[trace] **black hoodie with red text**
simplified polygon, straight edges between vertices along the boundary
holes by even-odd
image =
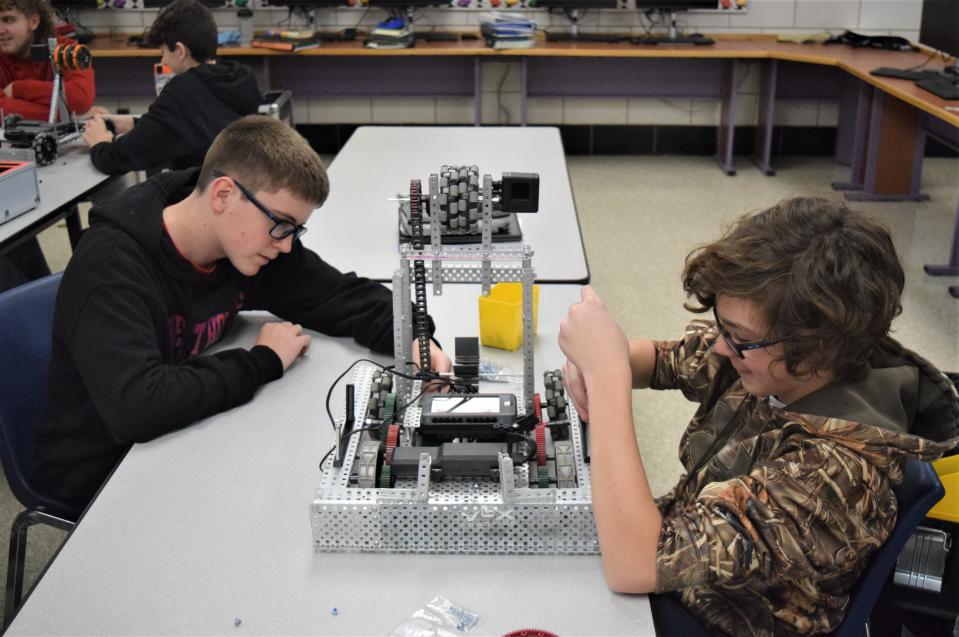
[[[277,257],[250,278],[239,273],[227,259],[221,259],[209,273],[197,269],[179,253],[163,226],[162,209],[187,197],[195,187],[199,169],[163,173],[126,191],[122,196],[92,208],[90,227],[84,234],[62,278],[56,303],[46,411],[36,429],[33,476],[47,492],[82,508],[132,444],[150,440],[250,400],[261,385],[283,376],[281,359],[269,347],[235,348],[204,355],[203,351],[224,337],[240,310],[266,310],[282,318],[332,336],[351,336],[360,344],[382,353],[393,353],[392,294],[383,285],[335,269],[295,239],[291,252]]]

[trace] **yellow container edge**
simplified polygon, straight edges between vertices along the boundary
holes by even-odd
[[[959,454],[935,461],[933,465],[946,491],[945,495],[928,513],[926,517],[959,523]]]

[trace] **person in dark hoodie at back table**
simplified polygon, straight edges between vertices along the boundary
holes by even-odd
[[[91,159],[96,169],[109,174],[120,174],[135,170],[180,169],[201,165],[205,154],[216,135],[232,121],[257,111],[261,98],[255,74],[248,67],[232,62],[215,62],[217,39],[216,25],[209,9],[195,0],[176,0],[160,11],[145,37],[146,45],[161,48],[161,63],[171,68],[175,76],[165,86],[146,114],[140,117],[111,114],[101,107],[93,107],[82,138],[91,148]],[[106,119],[112,120],[117,136],[108,130]]]

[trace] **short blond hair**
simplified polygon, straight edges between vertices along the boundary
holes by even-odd
[[[274,118],[263,115],[248,115],[233,122],[218,134],[206,154],[196,187],[201,193],[213,181],[215,171],[234,177],[252,192],[275,192],[284,188],[295,196],[318,207],[324,203],[329,193],[329,180],[321,159],[302,136],[289,126]]]

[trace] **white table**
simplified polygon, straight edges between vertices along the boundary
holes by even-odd
[[[539,282],[589,283],[589,272],[558,129],[551,127],[363,127],[357,129],[334,159],[329,169],[331,192],[329,199],[310,219],[303,243],[339,269],[382,281],[391,281],[398,262],[398,203],[388,199],[408,195],[410,179],[420,178],[426,193],[430,174],[438,173],[443,165],[478,165],[481,175],[489,174],[498,181],[503,172],[534,172],[540,175],[540,212],[518,214],[524,242],[533,247],[536,277]]]
[[[90,198],[92,194],[117,178],[101,172],[94,168],[89,158],[89,148],[81,143],[72,143],[60,147],[58,156],[54,164],[37,168],[41,202],[36,208],[0,225],[0,254],[14,247],[22,241],[36,235],[67,215],[71,242],[74,246],[79,237],[79,223],[74,206],[77,202]]]
[[[647,597],[611,594],[604,581],[599,556],[379,554],[314,553],[309,507],[321,477],[317,465],[333,439],[324,408],[327,386],[353,359],[370,354],[349,340],[316,336],[309,353],[280,380],[264,387],[252,402],[152,442],[135,446],[116,470],[12,623],[6,635],[385,635],[438,593],[483,616],[473,635],[501,635],[510,630],[537,627],[563,635],[654,635]],[[537,373],[559,367],[563,359],[556,343],[559,319],[579,296],[579,286],[541,286],[539,334],[536,339]],[[451,345],[454,335],[477,335],[476,286],[446,286],[442,299],[430,298],[440,340]],[[251,344],[262,318],[250,316],[223,346]],[[496,360],[518,360],[518,354],[494,350]],[[336,388],[334,414],[342,403],[344,392]]]

